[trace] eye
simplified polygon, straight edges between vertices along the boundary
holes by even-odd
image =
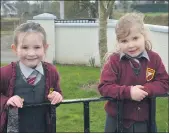
[[[42,47],[40,46],[38,46],[38,45],[33,48],[38,49]]]
[[[35,47],[35,49],[39,49],[41,47],[36,46],[38,47]]]
[[[121,40],[121,43],[127,43],[127,40]]]
[[[23,46],[22,49],[28,49],[28,47],[27,46]]]
[[[137,40],[139,38],[137,36],[133,38],[133,40]]]

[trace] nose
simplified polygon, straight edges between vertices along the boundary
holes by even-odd
[[[32,49],[30,49],[27,53],[28,56],[34,56],[35,55],[35,51]]]
[[[134,47],[134,45],[131,41],[130,43],[129,41],[128,46],[130,48]]]

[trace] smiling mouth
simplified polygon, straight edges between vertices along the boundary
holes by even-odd
[[[36,60],[38,58],[33,58],[35,59],[26,59],[29,60]]]
[[[137,51],[137,48],[136,50],[130,51],[129,52],[129,53],[133,53]]]

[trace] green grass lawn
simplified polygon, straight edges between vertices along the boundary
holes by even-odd
[[[65,99],[72,99],[85,98],[100,97],[100,96],[96,91],[96,89],[88,88],[83,88],[85,84],[86,85],[98,82],[100,73],[100,68],[87,67],[81,66],[73,66],[57,65],[57,68],[60,74],[61,80],[61,87],[63,92],[64,98]],[[83,103],[78,103],[80,104],[61,104],[57,109],[57,121],[56,125],[57,129],[57,132],[83,132]],[[103,109],[104,105],[105,102],[91,102],[90,105],[90,131],[93,132],[104,132],[105,114],[104,107]],[[167,132],[168,130],[168,99],[166,98],[158,98],[157,101],[156,117],[158,129],[158,132]]]

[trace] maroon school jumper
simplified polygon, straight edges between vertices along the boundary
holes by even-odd
[[[9,98],[13,96],[15,83],[16,75],[16,64],[17,63],[13,62],[7,66],[1,67],[0,74],[1,77],[0,82],[0,118],[0,132],[2,132],[6,122],[7,118],[7,114],[6,110],[7,106],[6,103]],[[46,91],[45,95],[46,101],[47,99],[48,101],[47,96],[49,93],[50,88],[55,88],[53,89],[61,94],[62,94],[59,83],[59,75],[57,71],[55,66],[51,64],[44,62],[42,64],[44,69],[45,75],[45,80],[46,88],[45,86]],[[47,125],[48,132],[51,132],[51,126],[52,126],[50,118],[50,109],[46,115],[47,119],[47,121],[48,127]]]
[[[144,89],[150,96],[167,93],[169,89],[169,76],[167,73],[160,57],[158,54],[152,51],[147,51],[150,61],[143,57],[139,59],[141,66],[140,74],[137,77],[133,71],[127,58],[123,57],[120,61],[120,54],[116,53],[116,54],[111,55],[110,59],[105,64],[101,73],[100,82],[98,86],[98,89],[101,95],[105,97],[110,97],[120,99],[127,99],[124,103],[124,109],[123,113],[124,121],[124,126],[128,128],[129,127],[135,122],[133,121],[145,121],[149,119],[149,105],[147,100],[139,102],[131,100],[130,92],[130,88],[132,84],[133,86],[137,85],[141,85],[144,86]],[[105,108],[106,112],[112,116],[115,116],[117,113],[116,104],[109,101],[105,104]],[[147,75],[148,76],[146,79],[146,72],[148,71]]]

